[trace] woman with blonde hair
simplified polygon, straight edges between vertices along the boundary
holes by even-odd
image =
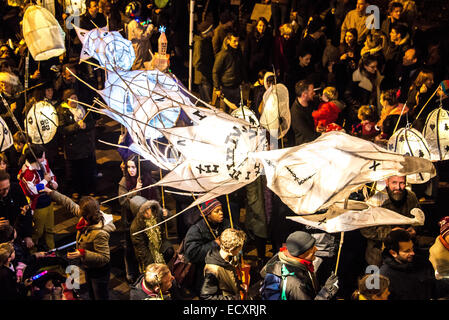
[[[361,278],[358,282],[358,290],[355,291],[352,296],[352,300],[387,300],[390,293],[389,289],[390,281],[388,278],[379,274],[368,274]]]

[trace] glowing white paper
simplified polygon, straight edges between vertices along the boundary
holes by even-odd
[[[7,125],[3,119],[3,118],[0,117],[0,151],[2,152],[4,151],[13,145],[13,140],[12,135]]]
[[[432,111],[428,116],[426,120],[425,126],[423,130],[423,135],[428,144],[430,151],[431,155],[431,159],[436,161],[445,160],[449,159],[449,113],[441,107]]]
[[[47,102],[43,101],[39,101],[33,105],[29,111],[25,120],[25,129],[34,144],[45,144],[51,141],[55,135],[57,131],[58,125],[58,117],[57,113],[55,109],[52,105]]]
[[[399,154],[427,159],[431,160],[430,150],[427,144],[426,140],[420,132],[415,129],[411,128],[401,128],[393,134],[390,138],[388,142],[388,150]],[[423,172],[418,174],[408,175],[407,177],[407,181],[412,184],[420,184],[428,181],[433,177],[428,173]]]

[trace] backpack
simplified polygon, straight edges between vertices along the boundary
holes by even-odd
[[[264,279],[263,284],[260,290],[261,295],[263,300],[287,300],[286,293],[286,288],[287,280],[288,276],[294,275],[294,272],[289,272],[283,263],[281,271],[282,269],[281,277],[271,273],[267,273]],[[281,289],[282,286],[282,291]]]

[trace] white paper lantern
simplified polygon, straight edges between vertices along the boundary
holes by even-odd
[[[248,121],[251,125],[255,126],[259,126],[259,122],[257,118],[257,117],[252,110],[245,106],[238,108],[231,113],[232,116]]]
[[[411,128],[400,128],[395,134],[391,136],[388,142],[388,150],[399,154],[404,155],[423,158],[430,160],[431,159],[430,150],[428,145],[425,139],[421,133],[415,129]],[[407,181],[412,184],[421,184],[426,182],[430,180],[431,176],[427,173],[419,173],[407,176]]]
[[[65,51],[64,39],[65,35],[59,24],[53,15],[46,9],[39,6],[30,6],[25,12],[23,20],[23,36],[31,54],[34,60],[39,61],[47,60],[51,58],[61,56]]]
[[[45,144],[51,141],[55,135],[57,131],[58,123],[58,118],[57,113],[55,109],[52,105],[44,101],[40,101],[35,103],[29,111],[25,120],[25,127],[27,132],[31,139],[34,144]]]
[[[109,31],[107,27],[101,28],[95,28],[89,31],[81,28],[75,27],[78,36],[83,45],[80,56],[81,59],[86,60],[92,57],[99,61],[100,65],[111,71],[117,70],[130,70],[135,60],[135,52],[131,42],[123,37],[118,31]]]
[[[437,161],[445,160],[449,159],[449,114],[445,109],[439,108],[432,111],[428,116],[423,131],[423,135],[427,142],[429,146],[431,154],[431,159]]]
[[[273,137],[282,138],[286,134],[290,127],[291,122],[291,118],[289,106],[289,100],[288,89],[282,84],[278,84],[270,87],[265,93],[263,97],[264,107],[260,119],[260,125],[268,130]]]
[[[3,119],[3,118],[0,117],[0,151],[2,152],[9,148],[13,143],[13,139],[10,131],[7,125]]]

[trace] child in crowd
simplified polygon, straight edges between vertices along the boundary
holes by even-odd
[[[372,105],[362,105],[358,110],[358,117],[361,122],[358,124],[353,126],[352,130],[352,134],[367,140],[373,140],[375,136],[379,134],[379,131],[376,126],[376,108]]]

